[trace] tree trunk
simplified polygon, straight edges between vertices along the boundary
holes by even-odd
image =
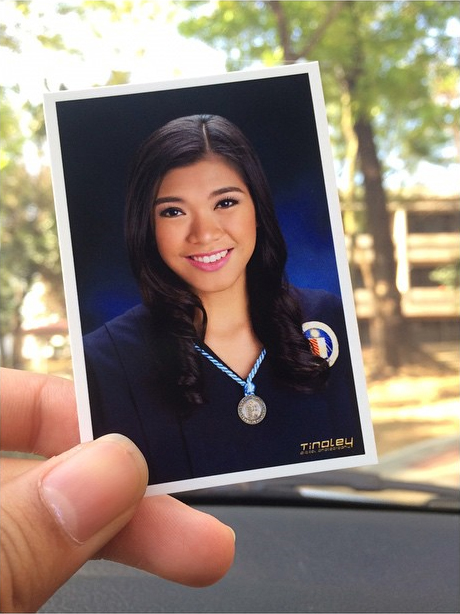
[[[401,339],[402,327],[401,298],[396,286],[396,265],[393,243],[380,163],[376,149],[373,128],[369,120],[361,118],[354,122],[353,128],[358,144],[358,156],[364,181],[368,229],[372,236],[375,256],[369,275],[374,307],[374,315],[370,324],[370,336],[375,355],[374,370],[378,374],[396,370],[401,365]],[[355,14],[356,8],[355,1],[331,3],[330,9],[323,22],[311,35],[300,54],[294,52],[287,16],[282,2],[274,0],[266,4],[275,13],[279,39],[284,51],[284,59],[286,63],[291,63],[302,57],[308,57],[325,32],[341,11],[345,9],[351,12],[352,20],[359,24],[359,15]],[[352,70],[342,69],[340,77],[345,93],[353,100],[358,82],[364,70],[365,58],[362,41],[356,28],[354,34],[356,39],[354,49],[355,61]],[[348,144],[352,145],[349,137]]]
[[[373,129],[369,120],[358,119],[354,127],[358,141],[358,152],[361,170],[364,178],[365,196],[368,229],[373,238],[374,259],[372,268],[373,280],[373,288],[374,316],[370,324],[371,341],[375,352],[375,373],[383,373],[389,370],[395,370],[401,365],[402,330],[401,297],[396,285],[396,265],[393,243],[380,163],[376,150]]]

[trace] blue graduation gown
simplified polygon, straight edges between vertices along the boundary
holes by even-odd
[[[339,355],[331,367],[328,382],[320,392],[306,394],[289,389],[273,378],[268,357],[263,361],[254,379],[256,394],[263,399],[267,407],[266,419],[256,425],[245,424],[238,416],[237,406],[244,394],[242,386],[220,370],[206,358],[200,355],[204,375],[206,403],[188,412],[177,411],[164,397],[156,379],[155,341],[150,312],[144,305],[139,305],[83,337],[94,435],[98,437],[109,432],[121,432],[134,441],[146,457],[150,474],[149,483],[154,484],[350,455],[364,454],[364,450],[350,356],[341,302],[336,296],[321,290],[293,290],[302,305],[303,322],[318,321],[330,327],[338,338]]]

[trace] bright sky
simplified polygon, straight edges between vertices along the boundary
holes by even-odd
[[[15,7],[15,1],[2,0],[2,20],[7,29],[5,33],[20,41],[21,53],[15,53],[4,47],[0,47],[0,63],[2,67],[2,84],[9,87],[19,84],[20,92],[12,101],[19,108],[28,100],[34,105],[42,103],[44,91],[57,91],[62,83],[67,89],[76,90],[106,84],[112,70],[130,72],[130,83],[145,83],[172,79],[176,77],[190,77],[225,73],[225,53],[214,50],[198,40],[182,38],[175,27],[183,14],[171,1],[144,2],[140,0],[133,0],[133,11],[118,22],[112,21],[110,13],[104,10],[91,11],[91,20],[81,19],[74,13],[58,16],[55,11],[56,4],[47,0],[29,0],[30,15],[24,18]],[[45,32],[49,35],[60,34],[67,49],[76,49],[79,53],[71,53],[43,47],[36,36]],[[31,142],[25,146],[24,156],[30,172],[35,172],[38,163],[36,148]],[[28,134],[29,116],[24,113],[22,127],[24,134]]]
[[[198,40],[184,39],[177,33],[177,26],[185,12],[170,0],[153,1],[133,0],[133,11],[118,22],[112,22],[110,12],[103,10],[91,11],[91,21],[80,19],[74,12],[64,16],[55,14],[56,3],[45,0],[29,0],[30,15],[25,18],[16,9],[14,0],[2,0],[2,21],[7,27],[6,33],[21,42],[21,53],[15,53],[4,47],[0,47],[0,64],[2,68],[2,84],[6,86],[20,85],[20,91],[14,102],[20,107],[26,100],[39,105],[45,90],[56,91],[62,83],[69,89],[82,89],[106,83],[112,70],[130,72],[132,84],[172,79],[176,77],[190,77],[225,73],[225,54],[211,48]],[[429,182],[439,195],[458,193],[457,167],[441,168],[423,162],[415,176],[406,174],[403,169],[392,177],[391,187],[396,188],[415,183],[423,186]],[[62,36],[66,47],[78,50],[78,55],[43,47],[37,39],[37,35],[45,32],[50,35],[58,33]],[[31,173],[37,163],[36,151],[31,143],[24,151]],[[29,117],[25,114],[22,129],[27,134]]]
[[[91,11],[91,22],[80,19],[74,12],[64,16],[56,14],[54,8],[57,4],[46,0],[29,0],[31,15],[19,20],[20,15],[14,7],[15,2],[2,0],[2,22],[7,25],[7,32],[21,41],[21,54],[13,53],[5,48],[1,48],[2,79],[6,86],[20,83],[22,91],[34,103],[40,102],[46,83],[49,90],[56,90],[62,82],[69,89],[80,89],[105,84],[112,70],[131,72],[131,82],[147,82],[168,79],[179,76],[195,76],[225,72],[225,55],[196,40],[182,38],[177,32],[176,26],[181,14],[178,9],[175,15],[168,16],[174,5],[168,1],[146,3],[139,0],[133,2],[133,11],[119,22],[113,22],[108,11]],[[43,31],[44,24],[50,35],[57,33],[61,35],[67,48],[78,49],[83,56],[44,48],[35,37]]]

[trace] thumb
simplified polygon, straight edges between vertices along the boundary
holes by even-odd
[[[2,488],[1,585],[1,610],[11,612],[17,611],[26,612],[35,611],[90,558],[125,526],[134,513],[147,485],[148,471],[143,455],[130,440],[120,435],[108,435],[92,442],[80,445],[29,470],[8,481]]]

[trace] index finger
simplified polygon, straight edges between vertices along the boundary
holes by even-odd
[[[11,369],[1,368],[2,408],[0,419],[0,441],[2,450],[30,452],[48,457],[62,452],[78,444],[80,439],[79,435],[74,386],[72,382],[63,378]]]

